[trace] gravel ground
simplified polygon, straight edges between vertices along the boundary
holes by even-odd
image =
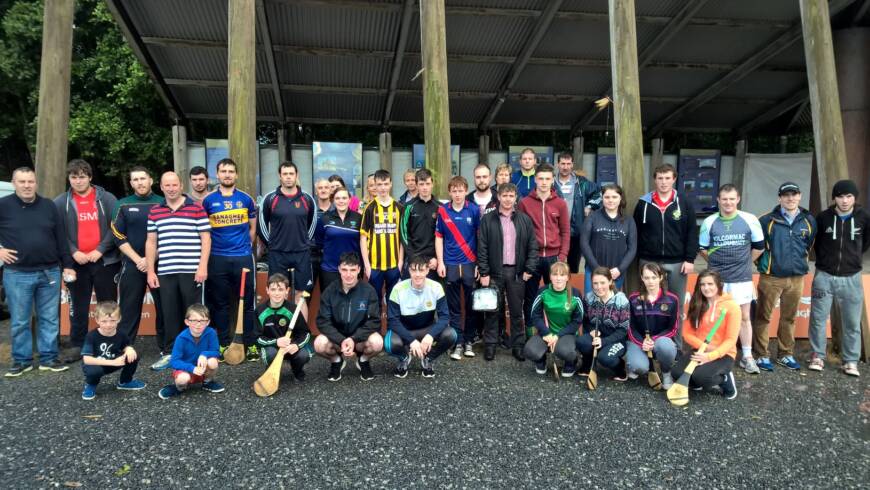
[[[717,488],[806,487],[867,488],[870,477],[870,371],[863,363],[864,378],[849,379],[830,366],[823,374],[781,370],[752,377],[737,372],[739,397],[729,402],[714,393],[693,393],[688,407],[677,409],[639,380],[622,384],[603,379],[597,392],[587,392],[578,379],[559,381],[536,375],[529,362],[518,364],[502,349],[495,362],[485,363],[481,357],[457,362],[441,358],[435,379],[422,379],[417,363],[404,381],[391,377],[392,361],[383,357],[373,361],[377,379],[363,383],[351,365],[337,384],[326,381],[327,362],[317,358],[308,365],[305,383],[293,382],[287,366],[281,390],[270,399],[259,399],[250,388],[263,369],[257,362],[220,369],[218,378],[228,389],[219,395],[195,390],[165,402],[155,393],[171,376],[141,368],[138,374],[149,386],[142,392],[121,392],[112,388],[116,375],[100,386],[95,401],[81,401],[82,375],[78,364],[65,373],[28,374],[14,380],[0,378],[0,471],[6,488],[79,487],[86,488],[329,487],[410,488],[564,488],[568,487]],[[147,365],[157,357],[150,338],[138,345]],[[0,342],[8,342],[8,322],[2,322]]]

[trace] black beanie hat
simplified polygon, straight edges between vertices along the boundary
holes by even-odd
[[[845,194],[851,194],[857,199],[859,195],[859,191],[857,185],[851,180],[840,180],[833,186],[832,193],[832,197],[836,197],[841,196]]]

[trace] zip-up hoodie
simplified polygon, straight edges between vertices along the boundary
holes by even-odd
[[[536,188],[535,175],[535,169],[532,170],[530,175],[525,175],[521,169],[517,169],[511,176],[510,182],[516,185],[518,196],[523,198],[533,193]]]
[[[321,295],[317,320],[317,327],[321,334],[326,336],[332,343],[338,345],[347,338],[352,338],[355,343],[367,341],[369,336],[380,329],[380,308],[377,294],[372,286],[367,283],[359,282],[345,294],[342,281],[335,281],[326,288]]]
[[[580,241],[580,246],[588,268],[592,270],[600,266],[610,268],[617,267],[622,275],[626,274],[629,266],[635,257],[637,246],[637,233],[634,221],[627,217],[621,217],[611,218],[603,208],[590,214],[583,225],[583,231]]]
[[[674,190],[673,198],[663,213],[653,202],[653,191],[641,197],[634,210],[634,220],[636,224],[639,241],[637,253],[638,257],[644,260],[671,264],[681,262],[694,262],[699,250],[698,239],[698,231],[694,204],[686,197],[682,197]]]
[[[96,249],[103,254],[103,264],[108,265],[116,263],[121,260],[119,251],[115,245],[114,236],[111,230],[111,223],[117,202],[116,196],[99,186],[93,185],[95,195],[100,233],[100,242]],[[65,225],[67,240],[71,255],[78,250],[78,212],[75,200],[72,196],[72,189],[71,189],[55,198],[54,202]]]
[[[215,358],[219,357],[219,344],[217,334],[215,329],[209,326],[204,329],[202,335],[197,339],[194,338],[189,328],[185,328],[175,339],[171,356],[170,367],[175,370],[180,370],[188,372],[192,372],[196,366],[196,362],[200,355],[210,358]]]
[[[642,346],[648,329],[651,339],[655,340],[661,337],[673,338],[677,331],[679,314],[678,316],[679,299],[675,294],[662,289],[657,297],[651,300],[642,299],[639,292],[632,293],[629,298],[631,309],[631,319],[628,337],[635,345]]]
[[[808,274],[809,269],[808,262],[808,254],[813,245],[817,231],[815,218],[805,209],[801,208],[790,225],[781,213],[781,208],[778,204],[771,212],[758,218],[764,234],[764,250],[757,263],[758,273],[771,275],[777,277],[788,277]]]
[[[597,329],[602,339],[602,346],[626,341],[630,322],[630,305],[628,300],[622,292],[617,292],[605,303],[591,290],[586,296],[584,324],[584,333],[589,333]]]
[[[540,289],[538,294],[533,303],[531,313],[532,323],[542,337],[550,334],[554,334],[560,337],[567,335],[577,335],[584,316],[584,310],[580,292],[575,288],[568,288],[558,292],[553,289],[551,284]]]
[[[429,259],[435,257],[435,228],[438,210],[440,202],[432,196],[429,201],[423,201],[418,196],[407,205],[403,214],[400,226],[400,239],[405,250],[405,257],[409,259],[417,254]]]
[[[286,299],[278,308],[272,308],[270,300],[266,300],[255,309],[255,318],[254,335],[257,339],[257,344],[262,347],[277,346],[277,340],[286,334],[294,313],[295,305]],[[300,313],[292,331],[290,341],[301,349],[307,345],[311,338],[305,318]]]
[[[705,352],[706,352],[710,360],[715,360],[727,355],[734,359],[736,358],[736,344],[739,334],[741,319],[741,309],[727,292],[715,300],[711,308],[702,314],[697,328],[691,325],[691,321],[684,323],[682,333],[683,341],[693,349],[697,350],[705,340],[707,335],[715,324],[723,310],[726,316],[711,340]]]
[[[866,234],[870,224],[870,214],[863,208],[856,206],[850,216],[844,220],[836,214],[835,206],[820,212],[816,219],[819,231],[815,240],[816,268],[832,275],[841,277],[854,275],[862,270],[862,256],[870,247],[870,239]]]
[[[518,209],[530,217],[534,226],[535,236],[538,242],[541,257],[558,256],[559,260],[566,261],[570,245],[570,218],[567,211],[567,205],[564,200],[552,192],[546,201],[542,201],[537,192],[533,192],[520,201]]]

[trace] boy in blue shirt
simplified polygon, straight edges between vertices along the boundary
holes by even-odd
[[[478,273],[476,264],[477,238],[480,220],[479,207],[474,203],[466,200],[468,185],[465,177],[455,176],[447,183],[451,201],[438,208],[435,235],[435,248],[438,265],[437,270],[439,277],[446,278],[445,290],[450,314],[450,325],[458,334],[463,333],[450,357],[455,360],[459,360],[463,354],[467,357],[474,357],[472,346],[478,322],[471,309],[472,292]],[[460,295],[464,296],[466,311],[464,331],[460,326],[462,319]]]
[[[144,382],[132,378],[138,366],[138,355],[131,345],[127,336],[117,330],[121,317],[120,305],[113,301],[104,301],[97,304],[95,314],[95,318],[99,328],[89,332],[86,336],[81,350],[82,358],[82,367],[85,378],[85,385],[81,395],[84,400],[90,400],[95,398],[97,385],[102,377],[115,371],[121,370],[119,381],[116,387],[121,390],[141,390],[146,386]]]
[[[174,383],[165,386],[157,393],[161,399],[167,399],[179,394],[192,384],[201,384],[202,389],[214,393],[219,393],[225,390],[224,386],[218,382],[213,380],[213,376],[218,368],[219,344],[216,331],[208,326],[210,320],[208,308],[201,304],[193,304],[188,307],[185,316],[185,324],[189,327],[178,335],[175,341],[171,357],[170,366],[173,370]]]

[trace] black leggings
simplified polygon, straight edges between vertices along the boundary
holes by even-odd
[[[456,344],[458,337],[458,333],[452,328],[446,327],[436,339],[427,357],[434,360]],[[408,355],[409,349],[404,343],[401,337],[391,330],[388,329],[384,342],[386,352],[390,355],[397,357],[403,358]],[[424,328],[410,331],[416,340],[421,340],[430,332],[432,327]]]
[[[577,359],[576,346],[576,335],[566,335],[558,338],[554,351],[556,356],[567,364],[575,364]],[[544,358],[549,350],[547,344],[540,335],[535,335],[526,342],[523,353],[526,358],[536,362]]]
[[[123,367],[119,366],[107,366],[82,364],[83,373],[87,384],[95,386],[99,383],[101,378],[106,375],[116,371],[121,370],[119,379],[119,383],[123,384],[131,381],[138,365],[138,358],[137,361],[125,364]]]
[[[725,375],[733,369],[734,359],[726,355],[719,359],[697,366],[691,376],[690,381],[690,387],[708,389],[720,385],[725,379]],[[677,379],[683,374],[686,367],[691,360],[691,354],[682,352],[671,371],[673,378]]]

